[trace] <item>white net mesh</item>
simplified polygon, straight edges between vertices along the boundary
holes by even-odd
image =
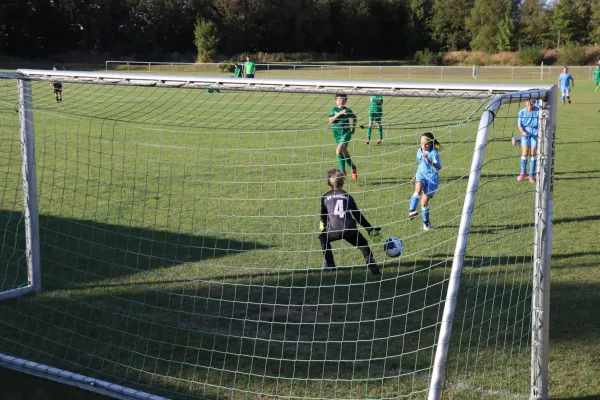
[[[339,166],[327,115],[335,102],[334,95],[289,88],[279,92],[227,90],[213,91],[147,86],[111,85],[64,82],[62,102],[57,103],[49,80],[34,80],[33,85],[43,287],[41,295],[0,303],[0,351],[170,397],[252,399],[277,398],[345,399],[354,398],[424,398],[427,389],[480,117],[490,94],[468,91],[437,94],[392,97],[389,91],[347,89],[349,106],[358,116],[359,126],[368,124],[369,94],[384,94],[382,141],[378,146],[379,128],[373,127],[370,146],[365,144],[367,129],[358,128],[348,148],[358,171],[358,181],[348,179],[345,186],[371,224],[382,228],[382,237],[397,236],[405,241],[404,253],[398,258],[385,257],[380,241],[369,240],[383,275],[371,276],[358,249],[346,242],[333,244],[338,271],[322,271],[323,257],[318,238],[321,195],[327,191],[326,170]],[[518,100],[499,109],[490,130],[470,237],[448,365],[446,394],[466,396],[521,396],[529,391],[531,281],[535,185],[515,181],[520,152],[509,143],[516,130]],[[2,156],[0,234],[4,237],[0,283],[5,291],[26,282],[23,240],[19,134],[15,80],[0,79]],[[420,218],[411,222],[407,217],[420,134],[431,130],[443,146],[439,190],[429,204],[433,231],[424,231]]]

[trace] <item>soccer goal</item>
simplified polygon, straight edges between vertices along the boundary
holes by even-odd
[[[0,75],[0,194],[3,200],[0,209],[0,365],[119,398],[286,399],[548,398],[548,339],[553,160],[557,91],[555,86],[251,79],[97,72],[22,70]],[[320,237],[321,196],[330,190],[326,180],[328,169],[347,167],[348,173],[343,189],[352,195],[365,218],[382,233],[374,238],[362,230],[382,274],[377,276],[368,270],[362,253],[351,243],[337,241],[332,244],[337,270],[325,270]],[[428,205],[431,230],[424,230],[422,215],[410,219],[408,214],[422,133],[431,132],[440,144],[439,185]],[[512,145],[519,112],[530,99],[539,100],[539,134],[532,180],[517,181],[522,150]],[[340,162],[328,117],[340,94],[347,95],[345,106],[357,116],[356,129]],[[405,242],[401,256],[390,258],[384,252],[383,241],[393,235]],[[374,108],[372,96],[383,96],[380,118],[368,118]],[[356,168],[357,180],[351,179],[350,168]]]

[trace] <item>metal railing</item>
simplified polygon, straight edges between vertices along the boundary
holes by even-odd
[[[564,66],[483,66],[477,67],[477,75],[473,78],[473,68],[469,66],[390,66],[319,64],[256,63],[256,76],[273,77],[314,77],[332,79],[359,78],[372,79],[372,78],[402,80],[424,79],[455,80],[459,79],[504,80],[556,80]],[[106,61],[105,71],[165,73],[181,74],[216,75],[230,76],[232,72],[222,72],[223,63],[188,63],[166,62],[116,61]],[[593,66],[575,66],[568,69],[576,79],[593,80]]]

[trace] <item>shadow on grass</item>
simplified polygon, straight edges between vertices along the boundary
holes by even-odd
[[[44,290],[54,290],[73,283],[95,283],[107,279],[116,279],[146,271],[210,259],[266,248],[266,246],[259,243],[201,235],[191,235],[99,223],[91,221],[71,219],[42,215],[39,217],[40,235],[40,251],[43,265],[42,278]],[[0,232],[5,237],[16,242],[10,252],[2,252],[0,260],[6,261],[6,257],[15,258],[13,254],[19,254],[18,264],[25,265],[24,253],[25,245],[22,213],[0,210]]]
[[[450,256],[437,254],[403,263],[386,263],[381,277],[374,277],[364,268],[344,268],[332,273],[315,270],[266,270],[255,272],[232,268],[231,276],[218,271],[195,280],[143,281],[112,286],[101,282],[149,270],[261,248],[258,244],[202,237],[194,237],[42,216],[42,248],[46,293],[0,303],[0,351],[169,397],[218,399],[227,398],[262,399],[277,396],[324,398],[329,394],[345,398],[388,398],[426,390],[438,335],[449,276]],[[531,256],[504,257],[487,254],[482,256],[468,255],[459,290],[446,380],[456,383],[449,390],[459,396],[489,387],[516,394],[528,394],[531,309]],[[588,321],[599,321],[600,286],[591,284],[557,285],[551,290],[551,340],[575,341],[598,328]],[[14,227],[14,220],[1,213],[0,227]],[[488,380],[491,372],[496,379],[493,384]]]

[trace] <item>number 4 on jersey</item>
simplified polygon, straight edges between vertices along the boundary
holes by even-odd
[[[340,216],[338,217],[340,218],[344,218],[345,216],[344,204],[343,200],[338,200],[336,203],[334,211],[334,215]]]

